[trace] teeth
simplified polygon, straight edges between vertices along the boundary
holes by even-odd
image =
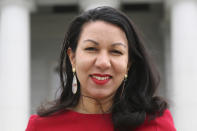
[[[104,80],[109,79],[109,76],[105,77],[93,76],[92,77],[97,79],[98,80]]]

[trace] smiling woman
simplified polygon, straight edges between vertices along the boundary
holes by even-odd
[[[52,106],[48,109],[42,108],[38,111],[38,115],[32,115],[27,128],[26,131],[34,131],[38,130],[45,131],[111,131],[115,130],[124,131],[175,131],[171,115],[167,107],[167,103],[157,96],[155,96],[155,92],[158,85],[158,77],[154,67],[131,20],[124,14],[110,7],[99,7],[85,12],[78,16],[73,20],[67,33],[62,48],[60,62],[60,74],[62,89],[59,99],[55,100]]]
[[[126,36],[122,29],[112,24],[99,20],[98,21],[86,23],[83,27],[78,43],[77,48],[74,53],[71,48],[68,49],[68,53],[70,60],[72,64],[72,68],[76,68],[76,74],[79,81],[80,82],[81,96],[87,96],[96,99],[102,103],[102,101],[111,97],[115,95],[116,91],[122,83],[124,76],[127,72],[129,67],[128,60],[128,44]],[[89,113],[98,113],[91,109]],[[109,104],[113,102],[110,98]],[[99,109],[99,108],[95,106],[95,109]],[[82,112],[85,113],[87,112]]]

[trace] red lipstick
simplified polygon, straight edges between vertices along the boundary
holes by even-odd
[[[107,83],[111,78],[111,75],[107,74],[93,74],[92,73],[91,78],[95,84],[99,85],[103,85]]]

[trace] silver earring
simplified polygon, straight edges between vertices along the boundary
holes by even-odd
[[[128,77],[128,75],[126,73],[124,77],[122,89],[120,97],[121,99],[123,96],[123,94],[125,86],[126,81]]]
[[[72,90],[73,94],[76,94],[77,90],[77,83],[76,72],[75,68],[72,69],[73,73],[73,77],[72,86]]]

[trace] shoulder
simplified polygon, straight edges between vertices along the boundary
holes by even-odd
[[[25,131],[36,131],[36,127],[35,123],[36,119],[40,116],[36,115],[31,115],[29,119],[29,121],[27,127]]]
[[[170,131],[176,131],[176,128],[175,130],[173,119],[171,114],[169,110],[167,110],[169,109],[165,110],[162,116],[156,118],[155,120],[157,131],[165,131],[163,130],[167,131],[165,130]]]
[[[27,126],[26,131],[38,131],[35,129],[37,129],[41,130],[39,129],[44,128],[51,124],[57,122],[54,120],[58,120],[61,119],[62,115],[54,115],[50,116],[42,117],[38,115],[31,115],[29,119],[28,125]]]
[[[159,116],[154,119],[154,120],[149,121],[145,121],[143,125],[142,124],[139,128],[138,127],[136,131],[143,131],[141,130],[146,131],[176,131],[173,120],[172,116],[169,110],[167,109],[166,109],[163,114],[162,116]]]
[[[73,115],[68,112],[60,112],[53,114],[53,115],[42,117],[38,115],[31,115],[29,119],[28,125],[27,126],[26,131],[35,131],[40,130],[44,131],[49,129],[48,128],[52,129],[53,128],[57,128],[57,125],[59,128],[59,125],[64,125],[70,121],[73,117]]]

